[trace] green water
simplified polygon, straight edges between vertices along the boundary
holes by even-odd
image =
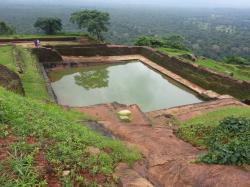
[[[116,65],[104,65],[79,68],[65,68],[67,69],[53,71],[49,73],[49,78],[50,76],[52,86],[60,104],[72,106],[85,106],[104,103],[116,102],[124,104],[138,104],[144,112],[188,104],[201,102],[202,100],[189,90],[182,86],[154,71],[139,61],[132,61],[134,62]]]

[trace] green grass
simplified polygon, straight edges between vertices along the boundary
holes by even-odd
[[[170,56],[177,56],[185,54],[189,54],[192,52],[188,51],[182,50],[170,48],[158,48],[158,49],[160,52],[168,54]]]
[[[30,51],[21,47],[17,47],[17,51],[18,49],[21,57],[21,60],[24,67],[24,73],[20,75],[21,81],[22,81],[25,92],[25,96],[33,98],[38,99],[44,100],[49,98],[48,94],[43,77],[40,71],[37,66],[38,66],[36,58],[32,55]]]
[[[208,68],[217,72],[222,73],[226,75],[233,74],[233,77],[239,80],[241,80],[250,81],[250,66],[242,66],[230,64],[228,64],[221,62],[216,61],[212,59],[206,58],[207,59],[198,58],[198,62],[197,60],[195,63],[202,67]],[[189,54],[193,52],[175,49],[167,48],[159,48],[158,50],[163,53],[167,54],[172,57],[172,56],[176,57],[185,54]],[[188,61],[186,58],[185,61],[192,63],[194,63],[194,62]]]
[[[233,77],[237,79],[242,80],[250,81],[250,66],[243,66],[228,64],[212,60],[212,59],[200,59],[196,62],[199,66],[211,69],[218,72],[223,73],[229,75],[227,74],[233,73]]]
[[[250,118],[250,107],[224,107],[226,108],[219,109],[215,111],[204,114],[191,119],[185,122],[180,124],[180,128],[178,132],[179,136],[186,141],[190,142],[191,144],[199,146],[206,147],[206,142],[205,144],[206,139],[210,134],[212,129],[218,125],[220,121],[227,117],[233,116],[234,117],[243,117]]]
[[[4,65],[13,71],[17,71],[17,66],[16,68],[15,60],[13,56],[13,46],[7,45],[3,46],[0,46],[0,64]]]
[[[38,99],[42,99],[44,100],[49,98],[42,75],[37,67],[37,63],[36,58],[32,55],[30,51],[21,47],[16,47],[8,45],[4,45],[6,46],[0,46],[0,64],[4,65],[13,71],[19,74],[20,77],[25,91],[25,95],[32,98]],[[20,54],[20,63],[23,69],[23,73],[18,73],[19,69],[19,68],[16,61],[16,53]]]
[[[116,178],[114,175],[114,169],[117,164],[122,161],[132,164],[135,160],[140,159],[139,151],[126,149],[122,143],[102,136],[94,132],[85,126],[78,121],[90,119],[90,117],[76,112],[70,111],[66,112],[59,106],[51,104],[45,104],[39,101],[19,96],[0,87],[0,127],[1,137],[7,139],[14,136],[18,140],[7,145],[9,153],[8,157],[0,161],[0,166],[1,170],[0,177],[0,186],[46,186],[46,182],[44,178],[45,173],[38,172],[35,162],[36,155],[42,150],[45,152],[45,158],[48,163],[46,167],[50,167],[60,181],[65,186],[73,186],[73,182],[77,181],[82,184],[93,184],[98,182],[94,176],[92,181],[87,181],[81,173],[81,171],[88,171],[92,176],[101,175],[108,178],[114,178],[106,184],[100,184],[104,186],[112,183]],[[101,152],[99,155],[90,155],[86,148],[90,146],[99,148]],[[63,176],[62,173],[65,170],[70,170],[70,176]],[[27,137],[31,137],[35,140],[33,144],[27,141]],[[112,151],[106,152],[106,148]]]

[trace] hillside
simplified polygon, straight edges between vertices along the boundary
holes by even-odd
[[[156,49],[136,46],[121,46],[96,43],[90,38],[75,38],[71,41],[56,41],[62,39],[60,35],[51,41],[42,41],[42,48],[34,48],[34,43],[28,39],[35,37],[26,35],[24,41],[12,41],[12,44],[3,43],[0,47],[0,64],[5,66],[19,77],[23,90],[24,96],[6,90],[9,85],[0,88],[0,153],[0,186],[79,186],[94,187],[129,186],[148,187],[173,185],[194,186],[198,184],[214,186],[214,184],[230,186],[246,186],[250,184],[249,171],[249,143],[250,111],[249,107],[236,98],[226,94],[238,92],[249,98],[249,93],[241,93],[242,81],[247,86],[242,89],[249,90],[248,83],[241,80],[249,81],[248,75],[249,71],[248,66],[231,65],[215,61],[207,58],[199,57],[194,61],[185,57],[192,52],[170,48],[160,48]],[[199,102],[148,112],[144,112],[137,104],[102,103],[91,106],[63,106],[58,102],[53,104],[47,91],[51,91],[52,79],[47,80],[50,71],[66,70],[65,74],[56,73],[54,79],[60,80],[71,75],[75,76],[79,72],[83,73],[82,79],[89,78],[97,88],[95,80],[99,81],[101,76],[95,71],[86,71],[88,66],[97,66],[107,62],[107,66],[127,64],[132,60],[137,59],[149,67],[144,72],[155,71],[157,79],[169,76],[162,82],[171,83],[191,94],[195,94],[200,98]],[[204,87],[203,82],[197,85],[199,79],[219,90],[223,87],[223,92],[219,93]],[[166,100],[172,101],[176,99],[168,95],[169,89],[161,90],[162,83],[158,90],[167,96]],[[152,91],[157,93],[157,89],[149,84],[143,92]],[[123,121],[121,111],[130,113],[129,120]],[[72,91],[69,96],[78,97],[76,93]],[[124,73],[129,79],[129,68]],[[106,79],[113,74],[107,71]],[[134,89],[142,88],[139,82]],[[125,94],[136,94],[135,90]],[[211,70],[224,74],[222,75],[209,71]],[[131,84],[136,81],[132,80],[126,84]],[[194,77],[189,80],[189,73]],[[65,85],[62,94],[66,93]],[[201,70],[202,66],[209,69]],[[150,96],[147,101],[152,102]],[[176,98],[181,97],[176,94]],[[45,70],[44,74],[40,71]]]
[[[80,123],[92,118],[85,115],[69,111],[66,112],[58,106],[51,104],[45,104],[35,100],[19,96],[0,88],[0,144],[1,148],[0,155],[1,160],[0,163],[1,172],[0,177],[0,186],[40,186],[56,184],[73,185],[77,185],[97,186],[97,184],[108,185],[116,184],[117,180],[114,174],[114,167],[121,161],[125,161],[131,164],[140,157],[138,153],[134,151],[128,150],[119,142],[100,136]]]
[[[189,60],[190,63],[193,63],[198,65],[198,66],[210,69],[219,73],[222,73],[226,75],[234,77],[235,79],[249,81],[250,83],[250,66],[245,65],[239,65],[227,64],[223,62],[218,61],[208,58],[202,57],[198,57],[196,61],[194,62],[191,61],[191,60],[183,58],[182,56],[185,55],[189,55],[193,53],[189,51],[175,49],[167,48],[159,48],[158,50],[171,56],[182,58],[187,61]]]

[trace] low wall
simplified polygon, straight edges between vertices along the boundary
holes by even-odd
[[[50,67],[54,65],[52,64],[56,64],[62,62],[62,60],[63,60],[61,55],[54,49],[48,48],[33,48],[32,51],[33,54],[37,57],[38,61],[44,65],[44,67]]]
[[[189,63],[179,59],[175,57],[170,57],[166,55],[155,51],[149,48],[140,48],[140,54],[149,59],[153,61],[171,71],[196,84],[207,90],[212,90],[218,93],[223,94],[228,94],[233,96],[241,100],[250,99],[250,83],[245,81],[236,80],[231,77],[211,71],[212,70],[205,68],[197,66],[199,65]]]
[[[10,70],[6,67],[0,64],[0,85],[8,90],[12,91],[21,95],[24,95],[25,93],[23,88],[22,83],[18,74]]]
[[[242,100],[250,99],[250,83],[245,81],[236,80],[231,77],[221,74],[215,72],[206,68],[200,67],[198,65],[190,63],[175,57],[170,57],[167,55],[159,52],[154,49],[146,47],[127,46],[107,45],[91,45],[87,46],[55,46],[54,49],[64,56],[111,56],[130,55],[134,55],[138,54],[143,56],[163,67],[175,73],[207,90],[212,90],[218,93],[223,94],[228,94]]]
[[[15,39],[0,39],[0,43],[9,42],[13,42],[17,43],[18,42],[22,42],[33,41],[39,39],[41,41],[72,41],[77,40],[77,37],[50,37],[46,38],[40,37],[42,38],[36,37],[38,38],[33,37],[35,38],[23,38],[17,39],[19,38]]]

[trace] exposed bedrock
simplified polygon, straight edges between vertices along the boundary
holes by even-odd
[[[135,164],[132,170],[123,164],[118,166],[116,171],[124,186],[140,186],[173,187],[207,186],[208,187],[234,187],[236,186],[241,187],[250,186],[250,173],[248,169],[243,167],[219,165],[210,165],[194,162],[198,155],[204,151],[197,148],[177,138],[174,133],[173,124],[169,125],[163,124],[159,121],[151,120],[149,121],[136,105],[124,106],[126,105],[108,104],[105,104],[88,107],[76,108],[78,111],[83,112],[96,117],[101,125],[108,130],[115,136],[126,142],[128,147],[137,147],[143,154],[144,161]],[[212,101],[208,103],[200,104],[189,106],[192,110],[209,108],[214,110],[218,108],[215,105],[219,103],[220,107],[231,105],[232,106],[244,105],[233,98],[223,98],[216,101]],[[117,112],[124,109],[129,109],[132,113],[132,121],[128,123],[121,122],[117,117]],[[187,114],[187,107],[182,110]],[[132,176],[129,174],[134,173]]]
[[[0,64],[0,85],[8,90],[12,91],[19,94],[24,95],[24,91],[21,80],[18,74],[10,70],[6,67]]]

